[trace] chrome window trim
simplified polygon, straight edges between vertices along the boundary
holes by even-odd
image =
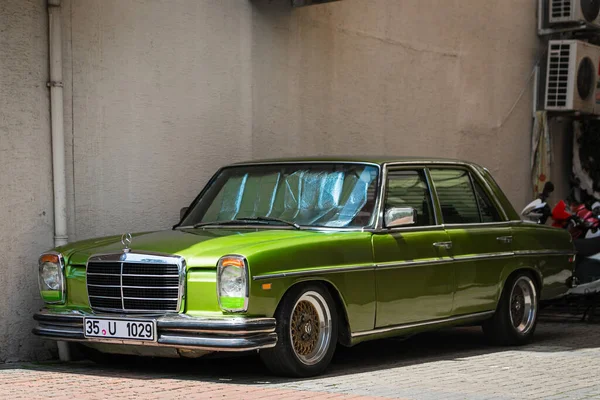
[[[522,220],[510,220],[504,208],[498,201],[487,181],[483,177],[475,165],[461,161],[455,160],[434,161],[420,160],[385,162],[380,163],[355,161],[341,161],[302,160],[298,161],[250,162],[237,163],[220,168],[210,179],[190,206],[188,212],[193,208],[213,181],[224,169],[245,166],[260,166],[302,164],[342,164],[365,165],[377,167],[378,171],[378,186],[376,191],[377,195],[373,213],[375,217],[371,223],[362,227],[347,228],[343,227],[326,227],[302,226],[302,230],[329,231],[364,231],[377,233],[391,231],[383,226],[384,199],[387,182],[388,167],[406,167],[424,170],[434,211],[435,226],[454,226],[450,224],[443,224],[440,212],[438,208],[439,200],[429,172],[430,167],[448,167],[452,168],[461,167],[468,171],[472,181],[474,175],[477,181],[483,188],[504,221],[488,223],[460,224],[464,225],[478,225],[497,224],[511,222],[518,222]],[[220,225],[208,225],[201,228],[220,229],[292,229],[291,227],[283,226],[231,225],[224,226]],[[182,226],[178,224],[173,229],[194,229],[191,225]],[[405,228],[392,228],[396,230]],[[472,183],[472,191],[475,188]],[[182,219],[186,218],[187,213]]]
[[[186,261],[182,256],[171,254],[147,251],[130,251],[115,253],[99,253],[91,255],[86,262],[85,269],[85,280],[86,292],[88,285],[87,279],[88,273],[88,265],[90,261],[98,263],[107,262],[117,262],[121,263],[121,270],[120,279],[121,289],[122,309],[118,309],[106,307],[92,307],[89,301],[89,297],[97,297],[88,295],[88,304],[92,310],[120,313],[152,313],[161,314],[183,312],[182,308],[185,300],[185,289],[187,273],[186,268]],[[178,295],[176,311],[172,311],[139,309],[124,309],[124,301],[122,280],[123,264],[127,262],[153,264],[146,261],[148,259],[156,261],[162,261],[167,260],[178,266],[178,275],[144,275],[128,274],[125,276],[138,276],[161,277],[168,276],[173,277],[177,276],[179,280],[178,289]],[[109,275],[116,276],[116,274],[110,274],[90,273],[90,275]]]
[[[380,174],[381,176],[381,180],[378,193],[378,198],[376,204],[376,218],[374,227],[377,232],[383,229],[383,216],[385,204],[384,203],[384,199],[387,187],[387,181],[388,171],[387,164],[383,164]]]
[[[381,185],[379,193],[377,216],[374,233],[387,233],[401,231],[405,231],[409,229],[417,229],[421,230],[433,227],[440,227],[440,216],[436,205],[437,195],[433,190],[427,166],[427,163],[419,162],[394,162],[390,163],[383,163],[381,175]],[[434,225],[422,226],[412,226],[404,227],[388,228],[383,225],[383,218],[385,210],[385,204],[384,200],[387,188],[388,172],[395,167],[400,167],[397,169],[413,169],[418,172],[419,170],[423,171],[425,178],[425,182],[428,188],[433,214],[434,212]]]
[[[381,334],[396,331],[420,327],[464,320],[467,320],[477,318],[482,318],[493,315],[495,311],[488,311],[445,318],[441,319],[421,322],[390,326],[366,331],[353,332],[351,335],[352,339],[369,335]]]
[[[40,268],[41,264],[40,262],[41,258],[45,255],[54,255],[58,256],[61,275],[61,288],[60,292],[61,296],[60,300],[56,301],[48,301],[44,300],[40,292],[40,297],[41,297],[45,304],[52,304],[61,305],[66,303],[67,299],[67,284],[66,267],[64,258],[62,253],[52,250],[53,251],[48,251],[41,254],[38,259],[38,283],[39,289],[41,292],[41,274]]]
[[[282,161],[265,162],[263,161],[252,162],[252,161],[231,164],[227,166],[220,168],[223,169],[244,166],[265,166],[280,165],[284,165],[299,164],[297,165],[307,164],[311,165],[318,164],[343,164],[364,165],[368,165],[378,167],[378,169],[381,169],[381,165],[380,163],[365,161],[351,161],[337,160],[339,161],[325,160],[323,161],[315,159],[315,160]]]
[[[440,223],[441,219],[441,215],[437,205],[436,200],[439,202],[439,199],[437,199],[437,192],[433,192],[434,188],[429,171],[429,169],[425,167],[424,172],[428,189],[430,196],[431,204],[434,215],[435,225],[443,225]]]
[[[390,234],[394,233],[413,232],[436,231],[444,230],[444,225],[430,225],[428,226],[410,226],[390,228],[384,228],[380,233]]]
[[[479,219],[480,219],[479,223],[483,223],[483,217],[480,205],[478,200],[474,182],[475,182],[471,172],[470,170],[468,173],[470,185],[471,185],[471,189],[475,202],[478,211]]]
[[[474,193],[475,189],[472,181],[473,175],[476,177],[475,181],[480,184],[498,212],[503,221],[497,221],[500,222],[506,222],[510,221],[506,212],[493,194],[492,190],[488,183],[474,165],[461,162],[432,162],[427,164],[434,165],[433,169],[440,167],[443,168],[445,167],[459,169],[465,169],[469,174],[471,182],[471,188]]]
[[[443,224],[444,227],[450,229],[461,229],[474,228],[483,227],[481,228],[490,227],[511,227],[511,221],[503,221],[502,222],[498,222],[476,223],[471,223],[449,224]]]
[[[480,221],[472,223],[449,224],[443,223],[444,226],[462,225],[483,225],[481,211],[478,203],[473,182],[473,178],[472,175],[475,170],[473,167],[467,164],[463,164],[457,166],[451,165],[447,166],[443,165],[437,165],[432,169],[449,169],[457,171],[463,171],[467,173],[468,178],[470,185],[471,191],[478,213]],[[440,211],[440,215],[443,222],[443,215],[441,209],[441,205],[439,202],[439,196],[437,196],[437,188],[436,191],[436,195]],[[504,214],[504,221],[498,221],[503,223],[508,220]],[[435,187],[435,183],[432,178],[432,186]],[[496,202],[493,200],[494,206],[496,206]],[[430,169],[428,167],[428,172],[431,173]],[[488,197],[493,197],[488,194]]]

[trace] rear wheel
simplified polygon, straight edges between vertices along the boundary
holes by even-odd
[[[492,318],[484,323],[482,327],[484,332],[488,338],[493,344],[504,345],[521,345],[530,342],[533,336],[537,322],[539,303],[536,285],[528,273],[523,272],[517,274],[507,281],[500,299],[497,310]]]
[[[333,299],[327,289],[322,284],[310,284],[294,287],[283,298],[276,312],[278,343],[274,348],[261,350],[260,354],[261,358],[269,370],[278,375],[297,377],[305,377],[317,375],[324,371],[330,362],[337,344],[337,313]]]

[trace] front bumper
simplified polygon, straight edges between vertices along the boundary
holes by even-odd
[[[184,314],[164,315],[147,315],[95,314],[74,310],[64,311],[57,311],[49,309],[43,309],[33,317],[39,323],[33,330],[34,334],[54,340],[114,344],[168,347],[184,349],[237,352],[254,350],[275,347],[277,340],[275,329],[275,318],[208,317],[192,317]],[[155,342],[132,340],[93,338],[84,337],[83,324],[84,316],[134,319],[138,318],[146,320],[151,319],[156,319],[157,338]]]

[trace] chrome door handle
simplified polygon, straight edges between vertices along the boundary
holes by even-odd
[[[498,241],[502,243],[508,244],[512,243],[512,236],[501,236],[496,238],[497,240]]]
[[[443,248],[447,250],[451,249],[452,247],[452,242],[434,242],[433,245],[434,247]]]

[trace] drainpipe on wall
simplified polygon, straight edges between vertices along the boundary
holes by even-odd
[[[68,240],[67,229],[66,200],[65,144],[64,137],[63,85],[62,64],[61,0],[48,0],[49,34],[49,58],[50,80],[48,84],[50,91],[52,155],[53,171],[54,211],[54,243],[56,247],[67,244]],[[68,343],[64,342],[57,342],[60,361],[67,361],[71,360]]]

